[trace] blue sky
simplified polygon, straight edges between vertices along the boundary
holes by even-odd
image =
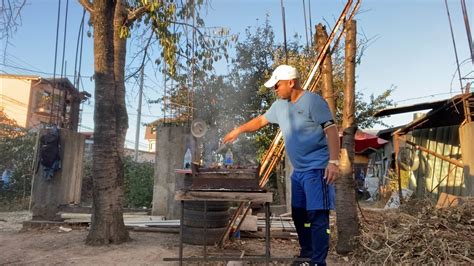
[[[356,68],[357,80],[357,89],[362,91],[365,95],[377,94],[391,87],[396,88],[392,98],[399,106],[447,98],[460,92],[457,75],[453,81],[456,65],[444,0],[363,0],[360,12],[356,17],[359,34],[375,40],[365,52],[361,64]],[[22,15],[22,24],[7,50],[5,65],[0,65],[0,71],[9,73],[47,75],[40,72],[52,73],[54,68],[54,56],[58,0],[30,0]],[[229,27],[231,33],[243,35],[245,27],[263,24],[266,13],[275,32],[277,41],[281,42],[283,37],[280,7],[280,0],[213,0],[209,9],[202,14],[207,26]],[[463,76],[473,71],[473,64],[465,61],[469,56],[468,44],[459,0],[450,0],[449,4],[454,30],[459,59],[463,63],[461,69]],[[69,8],[66,47],[67,75],[73,75],[76,44],[82,9],[76,0],[69,0]],[[345,1],[339,0],[311,0],[311,15],[307,14],[308,24],[310,16],[313,25],[322,22],[332,28],[335,21],[344,7]],[[287,36],[298,33],[305,42],[305,29],[302,0],[284,0],[286,14]],[[133,147],[137,115],[137,83],[129,83],[127,95],[130,125],[126,146]],[[93,74],[92,38],[85,38],[82,71],[83,80],[81,88],[93,93],[93,82],[87,78]],[[163,84],[159,77],[155,79],[148,68],[149,78],[145,80],[146,88],[155,88],[146,94],[151,98],[160,96]],[[159,106],[147,105],[144,101],[142,122],[150,122],[160,117]],[[91,131],[93,124],[92,118],[93,100],[85,105],[81,131]],[[391,116],[383,121],[393,125],[405,124],[412,119],[412,114]],[[61,20],[58,59],[60,63],[62,56],[65,0],[62,0],[63,16]],[[471,28],[474,32],[474,1],[467,0]],[[142,136],[145,128],[141,127],[140,148],[145,149],[146,143]],[[224,74],[227,70],[224,65],[220,65],[217,71]],[[61,66],[58,62],[56,73],[60,72]],[[309,0],[305,0],[307,13]],[[22,70],[17,67],[34,70],[30,71]],[[2,54],[0,62],[5,62]]]

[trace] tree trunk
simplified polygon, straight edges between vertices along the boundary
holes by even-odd
[[[345,76],[343,122],[342,121],[343,132],[343,136],[341,154],[340,175],[336,183],[336,189],[337,231],[338,239],[336,249],[338,253],[347,253],[353,250],[354,245],[353,238],[359,234],[359,227],[356,204],[355,185],[353,169],[354,151],[355,143],[354,138],[357,127],[355,123],[355,67],[356,45],[356,21],[352,20],[346,23],[347,31],[345,53]]]
[[[108,0],[95,0],[91,16],[94,29],[95,106],[94,117],[95,128],[94,133],[93,158],[93,210],[90,230],[86,240],[86,244],[93,245],[118,244],[129,240],[129,235],[124,225],[123,216],[123,173],[121,159],[121,151],[124,147],[119,145],[120,135],[116,125],[121,122],[117,120],[118,114],[116,104],[120,105],[118,89],[116,85],[114,70],[114,23],[115,2]]]
[[[334,118],[336,117],[336,109],[334,92],[333,87],[333,74],[332,59],[331,54],[328,53],[323,62],[321,66],[322,76],[321,83],[322,81],[322,97],[327,101],[330,110]],[[320,53],[328,39],[328,35],[324,26],[320,22],[316,27],[316,41],[317,49],[318,53]]]
[[[125,99],[125,72],[126,50],[126,38],[120,38],[120,30],[123,25],[127,17],[127,12],[122,0],[116,2],[117,3],[115,7],[114,26],[114,68],[116,91],[115,99],[116,117],[117,145],[121,158],[123,158],[125,139],[128,127],[128,118]]]

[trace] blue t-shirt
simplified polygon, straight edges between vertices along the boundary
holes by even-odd
[[[283,135],[288,156],[295,170],[300,171],[305,171],[313,169],[322,169],[326,168],[329,158],[326,136],[321,124],[333,119],[327,103],[322,97],[314,93],[305,90],[298,100],[294,104],[287,100],[279,99],[274,102],[263,116],[271,123],[279,125]]]

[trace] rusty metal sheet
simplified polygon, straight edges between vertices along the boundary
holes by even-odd
[[[191,190],[201,190],[234,191],[263,191],[263,189],[259,187],[258,179],[252,179],[230,178],[223,177],[219,178],[217,177],[207,178],[194,178],[191,186]]]

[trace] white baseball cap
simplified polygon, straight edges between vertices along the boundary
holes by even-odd
[[[299,74],[297,70],[293,67],[288,65],[280,65],[273,71],[272,75],[268,81],[264,83],[264,87],[270,88],[274,87],[279,80],[290,80],[294,79],[299,78]]]

